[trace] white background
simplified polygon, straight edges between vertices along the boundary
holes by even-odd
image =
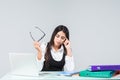
[[[78,70],[85,69],[91,64],[120,64],[120,11],[120,0],[0,0],[0,76],[2,76],[9,71],[10,71],[10,66],[8,57],[8,53],[10,52],[35,53],[36,55],[36,51],[33,46],[33,42],[31,38],[30,39],[29,31],[31,31],[34,26],[38,26],[43,30],[45,31],[46,35],[44,39],[40,42],[45,41],[45,42],[49,41],[52,32],[57,25],[62,24],[68,26],[68,27],[70,31],[70,38],[72,46],[73,54],[75,61],[75,70]]]

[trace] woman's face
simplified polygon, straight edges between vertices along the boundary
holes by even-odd
[[[66,39],[65,33],[63,31],[59,31],[55,36],[54,41],[54,46],[55,46],[59,47],[62,43],[63,44]]]

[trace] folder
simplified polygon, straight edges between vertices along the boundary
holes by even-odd
[[[84,71],[80,71],[79,75],[85,77],[91,77],[104,78],[109,78],[113,76],[115,72],[116,71],[96,71],[94,72],[86,70],[82,70]]]
[[[120,70],[120,65],[92,65],[88,67],[88,70],[91,71],[95,71],[108,70],[116,70],[114,71],[119,70]]]

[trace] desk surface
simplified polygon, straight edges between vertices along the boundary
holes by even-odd
[[[114,79],[112,80],[119,79],[120,79],[120,75],[115,76],[111,78],[100,78],[86,77],[81,77],[77,75],[76,77],[76,75],[72,76],[62,76],[56,75],[58,74],[54,72],[48,73],[42,73],[39,75],[34,74],[36,75],[25,75],[11,74],[10,72],[8,73],[1,78],[1,80],[6,80],[13,79],[11,80],[22,79],[22,80],[25,79],[23,80],[28,79],[32,79],[36,80],[34,79],[45,80],[84,80],[88,79],[93,80],[103,80],[108,79],[106,80],[110,79]]]

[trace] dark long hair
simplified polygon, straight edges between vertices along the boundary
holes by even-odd
[[[50,52],[51,48],[54,44],[54,39],[56,35],[59,31],[63,31],[64,32],[67,39],[69,40],[69,31],[67,27],[63,25],[60,25],[56,27],[53,32],[50,40],[48,43],[47,47],[46,48],[45,59],[46,63],[44,63],[48,66],[49,66],[48,62],[50,58]],[[65,47],[63,43],[64,51],[65,55],[67,52]]]

